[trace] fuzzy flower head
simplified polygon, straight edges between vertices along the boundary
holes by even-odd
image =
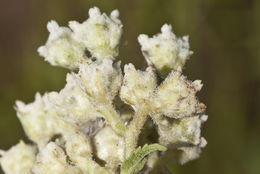
[[[163,166],[166,159],[183,164],[199,157],[202,150],[207,143],[201,132],[202,124],[209,118],[204,114],[206,106],[197,99],[197,93],[203,86],[200,80],[192,81],[182,74],[181,70],[191,53],[187,37],[179,38],[173,33],[170,25],[164,25],[161,29],[161,33],[150,38],[146,35],[140,35],[138,39],[144,56],[149,66],[143,71],[136,69],[134,65],[130,63],[121,67],[121,62],[116,60],[122,33],[122,26],[117,9],[112,11],[110,15],[103,14],[95,7],[89,10],[89,18],[81,24],[75,21],[69,22],[69,27],[61,27],[54,21],[49,22],[47,26],[50,33],[49,37],[45,45],[40,47],[38,51],[51,65],[63,67],[72,70],[66,77],[66,85],[59,91],[48,92],[42,95],[37,93],[33,102],[26,104],[20,101],[16,102],[17,115],[32,145],[26,144],[22,141],[6,151],[0,150],[0,163],[5,174],[112,174],[163,173],[163,168],[154,170],[155,166]],[[158,139],[153,133],[157,131]]]

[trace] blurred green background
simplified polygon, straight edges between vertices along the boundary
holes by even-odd
[[[179,36],[189,35],[191,48],[195,53],[187,63],[184,72],[190,80],[202,79],[204,86],[203,90],[199,93],[200,100],[208,106],[207,112],[209,119],[203,129],[203,134],[208,141],[208,146],[204,149],[200,159],[191,162],[183,166],[174,166],[174,174],[217,174],[221,173],[230,174],[260,174],[260,168],[260,0],[254,0],[0,0],[0,149],[6,149],[15,144],[21,139],[25,139],[24,133],[13,108],[16,99],[28,102],[32,101],[37,90],[41,92],[59,90],[64,86],[66,70],[51,66],[42,59],[37,53],[37,48],[45,43],[48,35],[46,25],[49,20],[54,19],[61,25],[67,25],[68,20],[76,20],[81,22],[88,17],[88,9],[96,5],[104,12],[110,13],[114,8],[119,9],[124,29],[123,43],[120,49],[120,57],[124,63],[133,62],[141,69],[145,64],[136,37],[141,33],[152,35],[158,33],[164,23],[172,24],[174,32]]]

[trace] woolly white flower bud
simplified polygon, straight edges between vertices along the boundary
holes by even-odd
[[[34,146],[24,144],[23,140],[22,142],[21,140],[19,143],[11,148],[7,151],[0,151],[0,159],[0,163],[4,172],[7,174],[33,174],[32,169],[33,165],[35,161],[35,157],[36,149]]]
[[[124,66],[124,71],[125,73],[123,81],[123,84],[121,88],[120,95],[121,99],[128,104],[129,104],[136,109],[141,104],[150,100],[150,96],[152,95],[157,84],[156,79],[155,73],[154,73],[152,68],[150,67],[147,68],[146,71],[142,71],[138,70],[135,69],[134,65],[130,64]]]
[[[78,79],[76,74],[72,73],[71,74],[67,74],[67,78],[66,79],[67,83],[66,85],[59,93],[55,92],[50,93],[47,95],[47,99],[50,104],[52,104],[52,108],[49,108],[53,110],[54,110],[59,117],[64,119],[79,126],[86,123],[88,121],[96,119],[98,117],[102,117],[96,111],[95,107],[94,106],[89,99],[89,98],[85,92],[80,86],[80,83]]]
[[[172,28],[170,25],[164,24],[161,29],[161,33],[156,35],[151,38],[150,38],[146,35],[143,34],[139,35],[138,40],[141,46],[142,52],[148,64],[153,66],[157,69],[159,73],[163,78],[172,70],[177,70],[181,68],[182,68],[186,61],[189,57],[191,53],[189,49],[188,37],[186,36],[182,38],[177,38],[173,32],[172,33]]]
[[[158,88],[156,92],[153,104],[156,109],[156,111],[165,115],[169,117],[177,118],[181,118],[185,116],[191,116],[191,115],[196,113],[200,113],[204,111],[206,106],[204,104],[200,104],[196,97],[196,92],[201,89],[202,85],[201,86],[200,81],[191,82],[185,79],[187,78],[183,76],[178,72],[172,72],[164,81]]]
[[[182,164],[195,159],[198,158],[201,152],[201,148],[204,148],[208,142],[201,136],[201,130],[202,124],[207,120],[208,116],[206,115],[187,117],[180,119],[171,119],[158,115],[153,115],[153,118],[158,127],[159,141],[161,144],[166,145],[169,149],[176,157],[176,161]]]
[[[114,59],[118,54],[118,47],[122,33],[122,26],[121,22],[118,18],[120,13],[116,10],[111,13],[109,18],[106,14],[101,14],[100,10],[96,7],[89,9],[89,18],[81,24],[75,21],[70,21],[69,24],[70,28],[74,31],[73,36],[76,40],[81,42],[90,51],[91,55],[99,60],[104,60],[102,59],[107,58]]]
[[[59,132],[57,129],[55,117],[51,111],[51,110],[46,109],[46,107],[45,103],[43,99],[39,93],[37,93],[35,97],[35,101],[32,103],[25,105],[23,102],[19,101],[16,102],[16,108],[18,117],[20,120],[26,133],[29,138],[40,146],[44,145],[48,142],[50,138]]]
[[[52,65],[56,66],[60,66],[71,69],[75,69],[79,67],[78,66],[79,62],[84,60],[90,62],[90,60],[85,54],[85,49],[84,45],[72,38],[72,32],[69,28],[65,27],[59,27],[59,25],[54,21],[50,21],[47,26],[48,30],[50,34],[45,46],[43,46],[39,47],[38,51],[40,55],[44,57],[46,61],[47,61]]]
[[[49,93],[47,93],[43,96],[42,96],[38,93],[37,92],[34,102],[26,105],[23,103],[19,101],[16,102],[16,107],[18,118],[19,118],[28,137],[37,144],[40,149],[41,149],[46,145],[48,141],[56,135],[65,135],[75,131],[76,128],[69,122],[66,121],[60,117],[58,117],[56,109],[53,106],[49,99]],[[56,100],[56,98],[53,99]]]
[[[111,127],[108,126],[104,128],[94,137],[94,141],[96,145],[97,151],[97,156],[101,159],[105,161],[109,167],[113,168],[117,167],[118,164],[123,162],[124,158],[124,139],[116,134],[115,133]]]
[[[186,117],[181,119],[177,119],[169,120],[165,118],[162,117],[164,116],[159,116],[159,117],[156,121],[156,122],[158,126],[159,140],[162,144],[166,145],[171,144],[169,145],[177,147],[184,144],[189,145],[196,145],[200,144],[201,138],[201,127],[203,122],[204,116],[198,116]]]
[[[89,96],[94,98],[95,99],[100,101],[105,100],[111,102],[115,96],[118,92],[121,85],[122,77],[122,75],[120,67],[120,62],[113,65],[113,61],[109,59],[105,59],[101,62],[95,62],[89,65],[83,63],[80,65],[79,76],[80,80],[82,84],[82,87]]]

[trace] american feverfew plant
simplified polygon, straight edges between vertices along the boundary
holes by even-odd
[[[200,156],[201,148],[206,146],[206,141],[201,135],[201,126],[208,118],[204,114],[206,106],[198,101],[196,94],[202,87],[201,80],[189,81],[182,73],[182,68],[192,53],[189,49],[188,37],[176,37],[170,25],[163,25],[160,33],[152,37],[143,34],[138,37],[142,52],[147,62],[148,66],[145,71],[137,70],[132,63],[125,65],[122,72],[120,61],[117,61],[119,45],[122,33],[122,24],[119,18],[119,12],[115,9],[109,16],[101,13],[99,9],[95,7],[89,10],[89,18],[81,24],[75,21],[69,21],[69,27],[61,27],[54,21],[50,21],[47,27],[50,34],[46,44],[38,49],[39,54],[53,66],[60,66],[71,70],[66,79],[67,83],[63,89],[58,92],[49,92],[42,95],[37,92],[34,102],[27,104],[17,100],[15,109],[28,138],[33,142],[27,145],[22,141],[6,151],[0,151],[0,163],[4,172],[10,174],[108,174],[165,173],[158,166],[160,159],[171,153],[170,160],[183,164]]]

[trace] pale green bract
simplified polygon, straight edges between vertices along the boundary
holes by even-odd
[[[81,24],[75,21],[69,21],[69,27],[60,27],[55,21],[51,21],[46,25],[50,34],[46,43],[38,49],[39,54],[52,65],[66,68],[71,70],[66,77],[66,85],[59,91],[48,92],[44,94],[36,93],[34,102],[27,104],[17,100],[15,108],[19,119],[27,136],[31,142],[26,144],[22,141],[8,150],[0,150],[0,163],[3,171],[7,174],[131,174],[156,172],[162,173],[166,170],[157,167],[164,165],[165,159],[182,164],[199,157],[202,149],[206,146],[207,142],[201,135],[201,127],[208,117],[204,114],[206,106],[198,100],[196,94],[203,87],[200,80],[190,81],[182,73],[182,68],[191,54],[187,37],[179,38],[173,33],[170,25],[164,25],[160,33],[150,38],[142,34],[138,38],[144,56],[148,64],[145,71],[138,70],[130,63],[121,68],[121,62],[117,60],[122,32],[122,24],[117,10],[112,11],[110,15],[102,14],[98,8],[94,7],[89,10],[89,18]],[[158,137],[153,132],[157,131]]]

